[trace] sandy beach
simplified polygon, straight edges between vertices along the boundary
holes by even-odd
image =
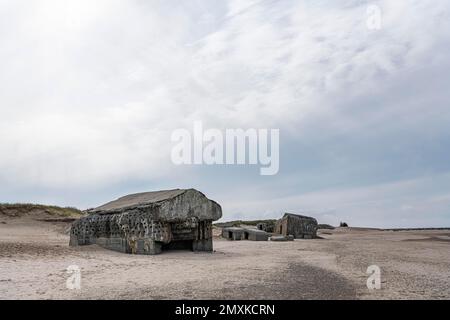
[[[15,218],[3,216],[0,220],[0,299],[450,299],[450,231],[440,230],[430,231],[385,231],[357,228],[338,228],[334,230],[321,230],[318,234],[324,239],[298,240],[290,242],[229,241],[215,236],[213,253],[195,253],[188,251],[168,251],[156,256],[129,255],[107,250],[97,246],[69,247],[68,229],[70,224],[66,222],[44,221],[26,217]],[[368,290],[366,283],[369,276],[366,272],[369,265],[378,265],[381,271],[381,290]],[[81,275],[81,288],[69,290],[65,283],[70,276],[66,269],[72,265],[79,266]]]

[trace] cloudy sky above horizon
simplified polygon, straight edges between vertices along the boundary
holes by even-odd
[[[320,222],[334,224],[345,221],[354,226],[391,227],[450,227],[450,2],[443,0],[318,1],[204,0],[183,1],[55,0],[27,1],[0,0],[0,202],[37,202],[84,208],[94,207],[126,194],[152,190],[195,187],[223,206],[224,220],[280,217],[283,212],[302,212],[315,216]],[[178,128],[191,129],[197,119],[207,128],[280,128],[280,170],[276,176],[259,176],[259,166],[175,166],[171,161],[171,133]],[[374,5],[381,10],[381,29],[367,28],[368,8]]]

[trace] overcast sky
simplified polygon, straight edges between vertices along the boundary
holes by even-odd
[[[225,220],[279,217],[285,211],[311,214],[321,222],[334,224],[345,221],[354,226],[393,227],[450,226],[450,2],[446,0],[326,1],[280,1],[206,0],[176,1],[58,0],[50,1],[0,0],[0,202],[36,202],[83,208],[94,207],[126,194],[152,190],[195,187],[222,205]],[[176,166],[170,161],[171,133],[178,128],[191,128],[195,120],[201,120],[206,128],[280,128],[280,170],[276,176],[259,176],[259,166]],[[381,9],[381,29],[367,28],[367,8],[372,4]]]

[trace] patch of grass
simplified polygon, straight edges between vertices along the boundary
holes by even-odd
[[[76,208],[72,207],[61,207],[49,205],[34,204],[28,203],[0,203],[0,213],[9,216],[20,216],[32,213],[45,213],[52,216],[59,217],[78,217],[84,215],[82,211]]]

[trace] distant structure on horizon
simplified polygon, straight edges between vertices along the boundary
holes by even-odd
[[[70,246],[97,244],[105,248],[125,253],[142,254],[157,254],[168,249],[189,249],[193,251],[213,251],[212,234],[212,222],[221,218],[222,212],[219,204],[209,199],[202,193],[194,189],[175,189],[170,190],[140,193],[125,196],[94,209],[89,210],[87,216],[75,221],[72,225],[70,233]]]
[[[274,225],[272,221],[266,222],[260,222],[256,224],[256,228],[248,227],[222,227],[222,238],[230,240],[242,240],[265,241],[269,240],[276,241],[291,241],[295,239],[310,239],[317,238],[318,225],[317,220],[311,217],[295,214],[285,213],[283,217],[275,222]]]
[[[317,234],[318,224],[316,219],[311,217],[295,214],[289,213],[285,213],[283,217],[276,222],[275,225],[274,232],[282,235],[286,237],[290,235],[297,239],[309,239],[316,238]]]

